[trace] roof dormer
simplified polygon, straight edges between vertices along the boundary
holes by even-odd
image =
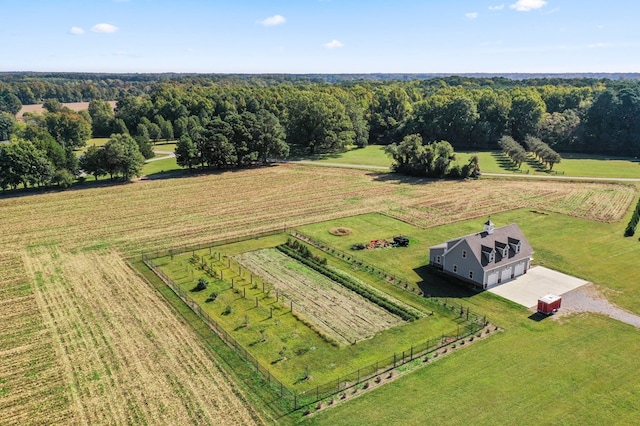
[[[520,252],[521,246],[521,241],[517,239],[509,237],[508,240],[509,245],[516,254]]]
[[[494,248],[483,245],[482,244],[481,250],[483,255],[489,263],[495,262],[495,254],[496,252]]]
[[[504,258],[508,257],[509,245],[505,243],[497,241],[495,243],[495,248],[498,253],[500,253],[501,257]]]

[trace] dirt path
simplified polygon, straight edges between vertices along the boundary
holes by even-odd
[[[171,151],[168,151],[154,150],[154,154],[163,155],[159,157],[156,157],[146,160],[145,163],[155,162],[156,161],[163,160],[175,157],[175,153]]]
[[[593,284],[587,284],[563,295],[562,306],[555,317],[560,318],[565,315],[584,312],[602,314],[608,316],[613,319],[629,324],[640,329],[640,316],[633,314],[618,307],[606,299],[597,289]]]

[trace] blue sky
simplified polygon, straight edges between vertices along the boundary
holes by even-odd
[[[2,0],[0,34],[0,71],[157,72],[246,73],[367,73],[386,72],[403,73],[534,72],[640,72],[640,2],[629,0],[592,1],[586,0],[368,0],[299,0],[293,1],[243,0],[227,1],[209,0]]]

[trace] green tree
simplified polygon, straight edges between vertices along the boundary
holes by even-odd
[[[0,112],[0,142],[3,141],[9,140],[11,134],[13,130],[15,125],[15,121],[14,117],[9,114],[4,112]]]
[[[196,165],[200,162],[198,154],[198,150],[196,145],[188,134],[183,134],[178,141],[175,149],[176,161],[178,165],[182,167],[187,167],[190,171]]]
[[[90,146],[79,159],[80,168],[86,173],[94,176],[97,181],[99,177],[108,174],[107,165],[106,152],[103,147]]]
[[[45,113],[44,118],[45,124],[48,131],[63,147],[81,148],[85,146],[86,142],[91,137],[91,125],[81,114],[65,111],[54,113]]]
[[[144,156],[140,153],[137,142],[129,135],[123,134],[114,134],[104,147],[107,169],[108,173],[112,176],[120,174],[123,180],[127,181],[136,176],[140,176],[144,162]]]
[[[258,160],[265,162],[271,158],[283,159],[288,157],[289,153],[289,147],[285,140],[286,135],[283,127],[277,117],[270,112],[264,109],[260,109],[256,114],[255,126],[250,130],[252,133],[252,144],[251,148],[256,154]]]
[[[5,89],[6,90],[0,90],[0,112],[4,112],[8,113],[13,116],[19,113],[22,108],[22,104],[19,98],[14,94]]]
[[[539,123],[546,110],[544,102],[538,92],[531,90],[524,90],[520,89],[513,92],[512,105],[510,112],[510,122],[511,136],[518,141],[523,142],[527,134],[535,134]]]
[[[288,143],[306,147],[311,154],[316,153],[339,152],[344,150],[346,146],[353,144],[355,136],[352,123],[347,114],[344,106],[333,96],[325,93],[301,92],[294,95],[287,105],[288,119],[286,127]]]
[[[101,100],[93,100],[89,103],[88,110],[92,120],[92,132],[94,137],[108,137],[113,133],[121,133],[116,131],[114,127],[115,117],[111,106],[108,102]]]

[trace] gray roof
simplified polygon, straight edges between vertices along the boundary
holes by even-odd
[[[499,228],[495,228],[491,234],[484,232],[473,234],[460,238],[453,239],[448,242],[456,242],[455,246],[461,241],[466,241],[476,259],[478,259],[484,270],[489,270],[516,261],[530,257],[535,252],[516,223]],[[492,250],[494,251],[494,261],[490,263],[488,254],[483,254],[483,252],[488,253]],[[502,250],[506,245],[508,248],[507,256],[502,256]],[[515,247],[519,243],[520,249],[516,254]],[[450,250],[454,246],[448,246]]]

